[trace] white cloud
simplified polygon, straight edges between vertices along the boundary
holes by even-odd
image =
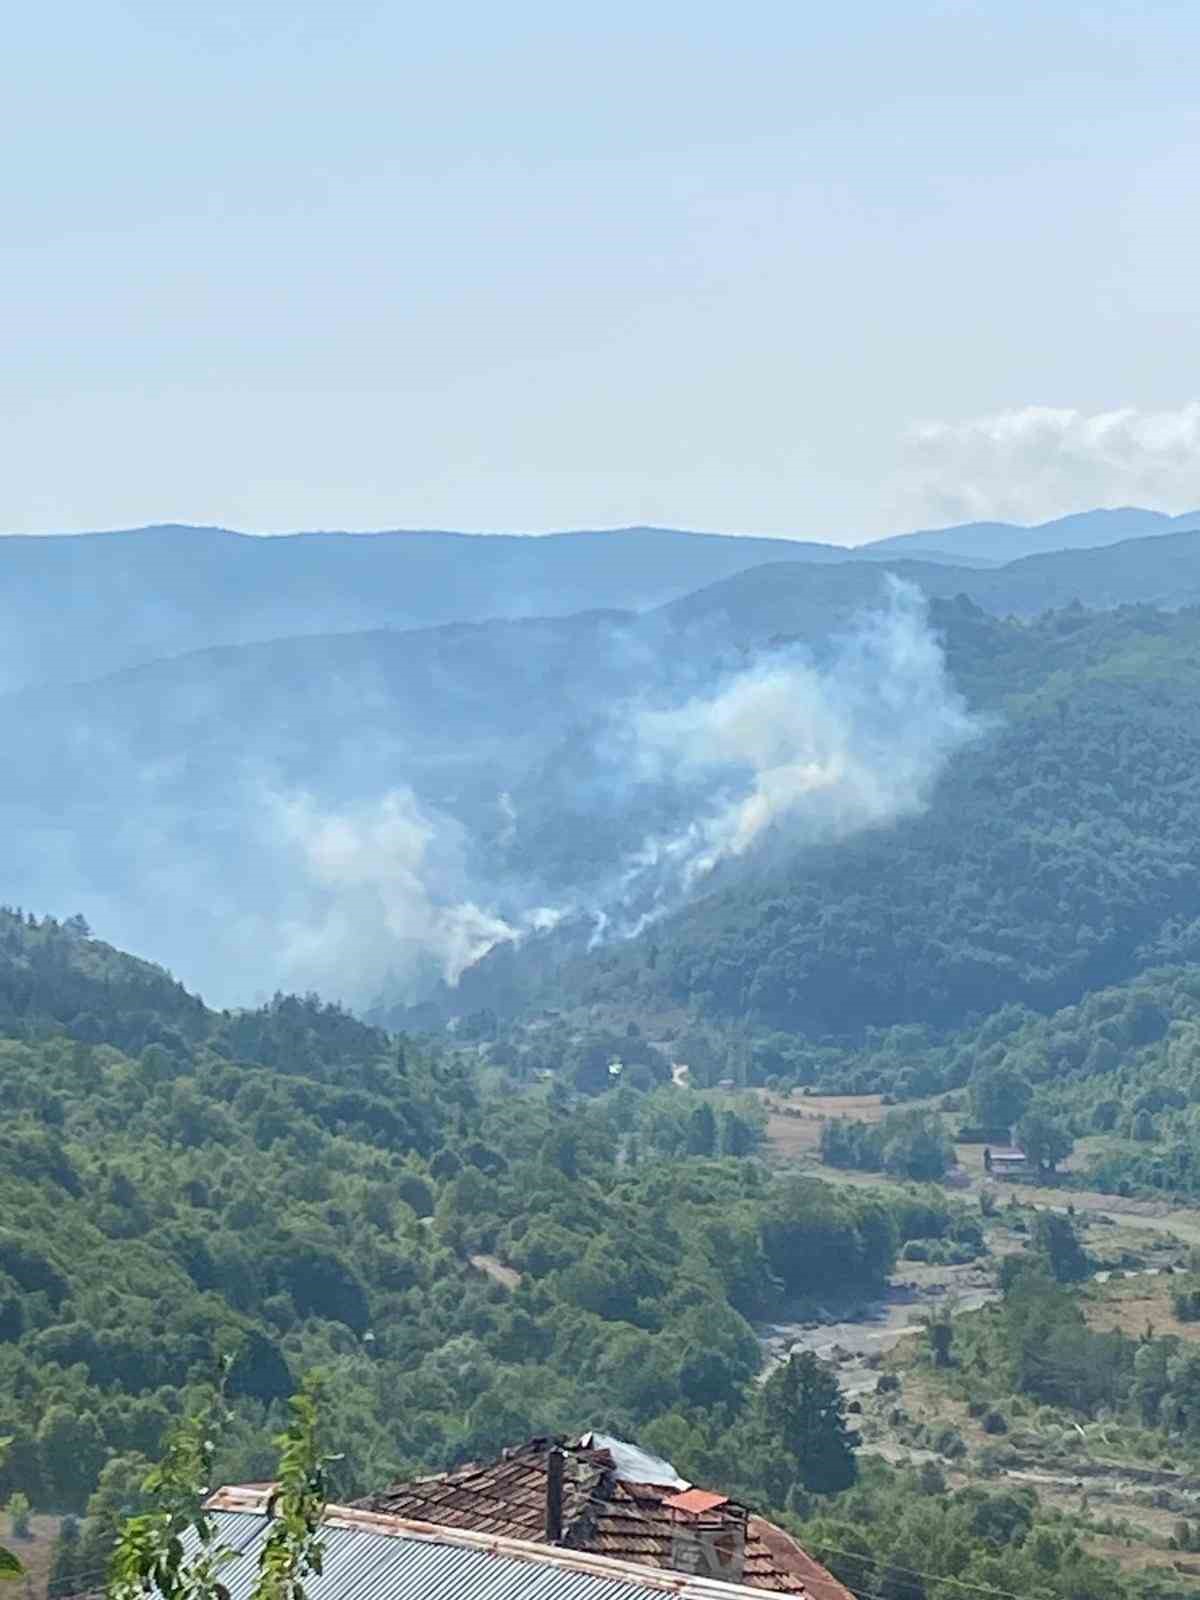
[[[915,425],[906,435],[907,461],[901,491],[907,520],[919,524],[991,519],[1036,522],[1096,506],[1139,505],[1175,513],[1200,507],[1200,399],[1175,409],[1153,412],[1130,408],[1092,414],[1073,409],[1031,406],[958,422],[928,421]]]

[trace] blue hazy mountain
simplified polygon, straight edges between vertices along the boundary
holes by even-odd
[[[166,525],[112,533],[0,539],[0,690],[93,677],[151,660],[217,645],[249,644],[273,638],[535,616],[554,617],[595,609],[645,610],[763,561],[845,561],[845,548],[800,541],[694,533],[646,527],[528,537],[415,531],[372,534],[310,533],[264,538],[213,528]]]
[[[369,534],[307,533],[265,538],[214,528],[167,525],[112,533],[0,538],[0,690],[90,678],[160,658],[215,646],[248,644],[282,637],[425,627],[495,618],[552,617],[599,609],[644,612],[763,564],[800,563],[809,568],[910,560],[979,569],[1034,552],[1106,544],[1136,535],[1172,533],[1190,522],[1146,511],[1092,511],[1032,529],[987,523],[906,535],[853,549],[809,540],[711,534],[647,527],[529,536],[422,531]]]
[[[969,561],[1004,564],[1025,556],[1056,551],[1099,547],[1130,539],[1200,529],[1200,509],[1175,516],[1135,507],[1089,510],[1032,526],[988,521],[894,535],[858,548],[855,554],[959,562]]]

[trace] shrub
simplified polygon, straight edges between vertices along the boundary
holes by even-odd
[[[1002,1412],[996,1409],[989,1409],[984,1416],[982,1423],[983,1430],[990,1435],[999,1435],[1007,1433],[1009,1425],[1007,1419]]]
[[[951,1426],[947,1425],[933,1432],[931,1441],[932,1447],[936,1452],[951,1460],[960,1459],[967,1454],[967,1446],[960,1433]]]
[[[31,1506],[28,1497],[18,1490],[10,1497],[7,1507],[11,1536],[16,1539],[29,1539],[32,1534],[30,1519]]]

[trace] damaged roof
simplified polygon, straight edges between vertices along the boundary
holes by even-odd
[[[744,1552],[738,1581],[740,1585],[782,1594],[809,1595],[812,1600],[852,1600],[849,1591],[781,1529],[730,1500],[689,1486],[668,1464],[643,1456],[633,1448],[591,1433],[573,1444],[541,1437],[506,1451],[496,1460],[468,1465],[444,1474],[397,1483],[356,1503],[369,1511],[538,1543],[546,1543],[547,1459],[553,1447],[564,1450],[561,1548],[583,1550],[668,1571],[675,1570],[677,1542],[689,1519],[726,1514],[744,1527]],[[629,1476],[647,1470],[656,1482]]]
[[[322,1527],[322,1572],[304,1578],[308,1600],[665,1600],[747,1600],[763,1591],[682,1573],[660,1571],[598,1555],[362,1511],[356,1508],[329,1506]],[[269,1489],[246,1487],[219,1490],[208,1502],[220,1545],[234,1556],[221,1570],[221,1580],[232,1600],[250,1600],[257,1577],[260,1552],[271,1523],[265,1512]],[[196,1541],[191,1530],[183,1539],[189,1554]]]

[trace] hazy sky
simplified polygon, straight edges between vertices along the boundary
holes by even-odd
[[[56,0],[13,9],[0,65],[2,288],[0,529],[64,530],[178,519],[258,528],[411,526],[534,529],[643,522],[852,539],[908,526],[996,514],[1030,520],[1095,503],[1200,506],[1200,9],[1195,0],[799,3],[387,4],[369,0]]]

